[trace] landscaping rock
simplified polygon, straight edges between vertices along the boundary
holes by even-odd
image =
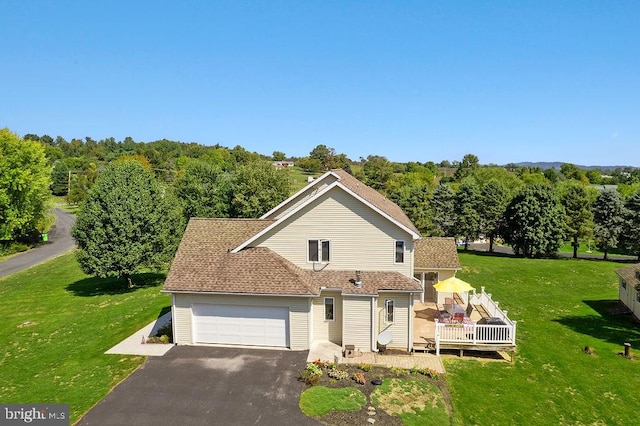
[[[368,418],[367,421],[370,424],[374,424],[376,420],[372,418]]]

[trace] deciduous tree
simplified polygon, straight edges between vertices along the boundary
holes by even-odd
[[[218,166],[198,160],[190,160],[175,183],[176,195],[182,204],[184,216],[187,220],[192,217],[229,217],[231,206],[231,175]]]
[[[49,221],[47,216],[50,198],[50,183],[51,167],[47,163],[44,147],[41,143],[22,139],[7,129],[0,129],[0,240],[15,240],[27,237],[35,232],[41,224]]]
[[[234,173],[231,184],[232,192],[230,217],[258,218],[286,199],[290,192],[290,179],[286,170],[278,170],[268,161],[256,161],[248,164],[238,166]]]
[[[113,276],[126,279],[128,284],[132,285],[131,276],[150,268],[161,269],[167,266],[174,254],[184,227],[179,204],[170,191],[158,183],[149,169],[134,161],[112,163],[101,172],[79,212],[72,233],[78,245],[77,258],[82,269],[85,273],[100,277],[108,277]]]

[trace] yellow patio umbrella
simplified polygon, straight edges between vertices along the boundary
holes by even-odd
[[[439,282],[433,286],[438,292],[463,293],[472,290],[476,290],[470,284],[454,276]]]

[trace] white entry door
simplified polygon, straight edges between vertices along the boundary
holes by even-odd
[[[194,336],[195,343],[210,343],[242,345],[288,347],[287,333],[289,312],[288,308],[276,307],[252,306],[222,305],[197,304],[192,307],[193,314]]]

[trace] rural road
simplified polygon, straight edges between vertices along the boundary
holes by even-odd
[[[4,261],[0,262],[0,277],[3,277],[38,264],[67,252],[75,247],[75,242],[71,236],[71,229],[75,221],[75,215],[71,214],[60,208],[55,208],[53,211],[56,217],[56,223],[48,233],[49,241],[41,246],[13,256]]]

